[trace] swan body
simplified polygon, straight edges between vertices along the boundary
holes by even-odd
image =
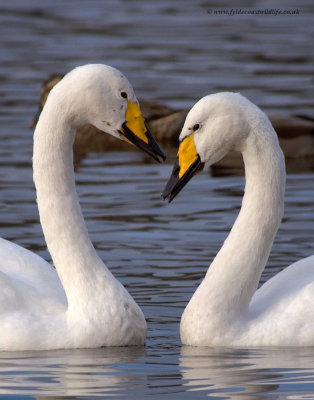
[[[0,239],[0,321],[1,327],[0,350],[40,350],[108,346],[143,345],[146,334],[146,323],[143,313],[123,285],[116,280],[98,256],[89,238],[75,189],[72,148],[76,129],[86,123],[90,123],[114,136],[134,143],[158,160],[163,154],[145,127],[133,89],[125,77],[116,69],[103,65],[87,65],[73,69],[51,92],[40,116],[34,135],[33,170],[40,218],[48,248],[51,254],[55,268],[35,254],[4,239]]]
[[[176,163],[163,195],[171,201],[194,174],[200,169],[218,161],[230,151],[241,151],[244,160],[246,180],[245,191],[240,212],[225,242],[210,266],[205,277],[189,302],[182,316],[180,328],[182,344],[197,346],[314,346],[314,256],[307,257],[289,266],[268,281],[257,290],[259,280],[268,258],[274,238],[280,224],[284,209],[285,167],[284,159],[275,131],[265,114],[256,106],[238,93],[219,93],[204,97],[192,108],[187,117],[180,136],[180,144]]]

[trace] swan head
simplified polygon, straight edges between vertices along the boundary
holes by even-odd
[[[206,168],[222,159],[230,151],[240,151],[250,131],[250,125],[248,119],[250,112],[247,111],[253,107],[257,108],[240,94],[236,93],[225,92],[206,96],[197,102],[189,112],[179,137],[179,147],[172,173],[167,183],[162,195],[164,199],[168,199],[170,203],[193,176],[202,169]]]
[[[71,71],[52,89],[47,101],[48,102],[53,93],[59,96],[59,103],[62,109],[61,112],[66,112],[71,124],[77,128],[86,124],[92,124],[100,130],[110,134],[119,139],[124,140],[135,145],[147,153],[157,161],[165,160],[165,155],[156,142],[150,132],[145,122],[140,110],[138,101],[131,85],[127,79],[121,72],[114,68],[103,64],[90,64],[78,67]]]

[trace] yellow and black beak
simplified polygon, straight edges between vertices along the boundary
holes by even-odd
[[[165,161],[165,155],[153,137],[145,123],[144,119],[142,115],[139,107],[137,103],[128,100],[127,108],[125,116],[125,121],[120,132],[123,139],[135,145],[142,150],[148,154],[154,159],[159,162]]]
[[[202,163],[200,157],[197,152],[195,145],[194,138],[194,132],[184,139],[180,144],[176,160],[173,169],[172,173],[162,194],[163,198],[171,202],[193,176],[198,172],[203,169],[204,163]]]

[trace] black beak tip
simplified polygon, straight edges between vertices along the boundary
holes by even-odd
[[[177,157],[174,164],[172,173],[162,193],[163,200],[168,200],[169,204],[180,192],[187,183],[196,173],[202,169],[204,165],[201,161],[199,155],[198,155],[196,160],[192,164],[182,177],[179,177],[179,170],[180,172],[179,161]]]
[[[166,156],[160,148],[160,152],[158,154],[159,158],[158,156],[156,159],[159,163],[162,163],[166,161]]]
[[[176,197],[176,193],[167,192],[169,193],[167,193],[163,192],[161,196],[163,199],[164,200],[169,202],[167,203],[171,203],[174,198]]]
[[[171,203],[175,196],[174,196],[170,194],[168,196],[164,197],[164,200],[167,200],[169,202],[167,203]]]
[[[161,196],[163,200],[167,200],[167,199],[169,195],[169,193],[166,193],[164,190],[161,195]],[[169,202],[169,199],[168,200]]]
[[[147,152],[158,162],[161,163],[165,161],[166,160],[166,156],[153,137],[147,125],[145,124],[147,130],[145,134],[148,139],[148,144],[149,148]]]
[[[176,158],[171,175],[162,193],[162,197],[164,200],[168,200],[169,203],[173,200],[178,192],[177,193],[177,188],[179,181],[179,163],[178,158]]]
[[[164,200],[168,200],[169,204],[172,201],[175,196],[173,194],[173,187],[172,183],[170,187],[169,183],[168,181],[168,183],[164,189],[161,195],[162,199]]]
[[[146,130],[145,134],[148,140],[148,143],[145,142],[138,137],[127,127],[126,123],[125,122],[122,126],[123,130],[119,131],[123,135],[131,142],[149,155],[156,161],[160,163],[164,162],[166,159],[166,157],[164,153],[159,146],[151,134],[147,126],[146,125],[147,132]]]
[[[161,150],[158,145],[158,149],[157,150],[157,146],[155,146],[151,145],[146,151],[146,153],[150,155],[154,160],[161,164],[162,163],[166,160],[166,157],[162,150]]]
[[[165,162],[166,160],[166,156],[162,150],[160,156],[162,159],[161,163],[162,162]]]

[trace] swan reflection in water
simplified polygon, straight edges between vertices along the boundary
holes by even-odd
[[[257,349],[213,348],[182,346],[181,351],[180,363],[183,385],[190,391],[203,391],[216,397],[243,399],[266,399],[270,393],[276,393],[281,396],[289,393],[289,397],[295,394],[300,395],[302,383],[302,395],[313,394],[314,388],[314,348],[261,348]],[[307,381],[308,392],[304,390],[304,381]],[[226,397],[227,393],[232,397]]]
[[[141,370],[137,368],[131,372],[136,361],[146,353],[144,347],[124,347],[88,349],[80,349],[45,351],[33,352],[29,351],[21,352],[0,352],[0,395],[15,395],[19,394],[36,396],[36,399],[46,395],[67,396],[92,396],[109,393],[111,397],[118,396],[121,391],[131,390],[132,382],[136,383],[140,378]]]
[[[167,352],[141,347],[131,347],[63,350],[30,352],[0,352],[0,395],[30,395],[41,399],[48,396],[97,397],[102,396],[135,399],[154,394],[166,398],[185,398],[192,399],[203,398],[205,393],[209,398],[256,399],[270,399],[269,394],[292,397],[312,395],[314,388],[314,348],[271,348],[249,349],[213,348],[179,346]]]

